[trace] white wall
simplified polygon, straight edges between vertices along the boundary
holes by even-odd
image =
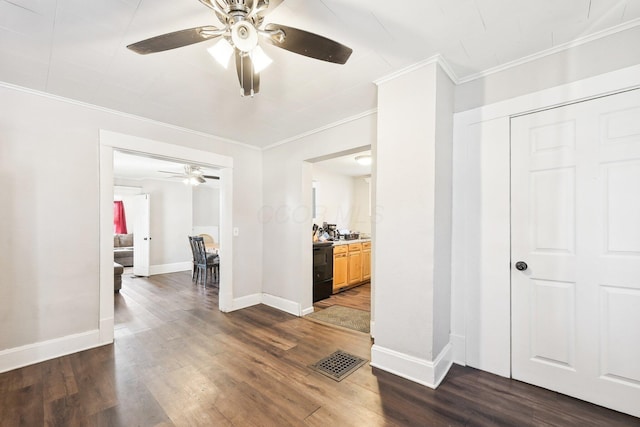
[[[233,175],[234,194],[233,218],[241,233],[234,240],[233,292],[235,297],[260,293],[262,280],[262,225],[259,218],[262,196],[261,174],[262,166],[260,151],[210,136],[6,85],[0,85],[0,169],[0,236],[0,270],[0,372],[40,360],[98,345],[99,303],[99,243],[100,237],[99,210],[99,136],[102,129],[189,147],[232,157],[234,162]],[[245,267],[250,259],[251,268]]]
[[[220,192],[219,188],[207,185],[200,185],[198,186],[192,187],[193,195],[193,223],[194,227],[204,227],[219,226],[220,220]]]
[[[150,257],[150,271],[167,271],[161,266],[174,264],[185,263],[187,269],[191,268],[192,253],[187,238],[192,232],[192,195],[191,188],[178,181],[174,182],[161,180],[141,180],[143,193],[150,194],[150,235],[152,239],[150,243],[149,253]]]
[[[366,235],[371,235],[371,207],[370,202],[371,194],[370,185],[371,177],[353,177],[353,200],[351,222],[350,229]]]
[[[350,228],[353,211],[354,189],[353,180],[350,176],[337,174],[324,168],[318,164],[312,164],[312,176],[316,186],[316,210],[317,216],[313,221],[321,227],[323,222],[330,224],[336,224],[338,229],[348,229]]]
[[[436,62],[430,62],[380,83],[378,95],[378,138],[376,146],[376,193],[375,256],[374,273],[376,278],[375,309],[375,344],[372,349],[372,365],[428,386],[435,388],[444,377],[451,363],[449,340],[450,301],[449,294],[450,243],[451,227],[451,127],[453,84]],[[420,80],[419,88],[414,84]]]
[[[264,302],[294,314],[299,315],[312,308],[312,240],[311,189],[312,175],[311,164],[304,161],[369,146],[376,140],[376,115],[370,114],[359,118],[288,143],[266,149],[263,153],[263,204],[261,215],[264,228],[263,291],[269,297]]]

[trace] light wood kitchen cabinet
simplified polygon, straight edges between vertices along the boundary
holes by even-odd
[[[337,293],[348,288],[353,287],[370,280],[370,276],[371,266],[370,262],[371,254],[371,242],[366,241],[362,243],[349,243],[334,245],[334,262],[333,293]]]
[[[370,280],[371,276],[371,242],[363,242],[362,245],[362,256],[361,260],[362,268],[362,280],[365,281]]]
[[[333,293],[337,292],[348,285],[347,276],[348,278],[348,249],[346,245],[343,245],[334,247],[333,272]]]
[[[362,243],[358,243],[354,244],[348,244],[348,285],[353,285],[362,282]]]

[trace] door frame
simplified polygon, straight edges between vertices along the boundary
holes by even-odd
[[[224,248],[225,256],[220,259],[221,273],[219,287],[219,309],[224,312],[232,311],[233,302],[233,237],[232,233],[233,215],[233,158],[215,153],[104,130],[100,130],[100,145],[99,149],[100,165],[99,175],[100,195],[99,219],[100,223],[100,303],[99,326],[100,344],[113,343],[115,322],[114,318],[113,261],[113,154],[114,150],[128,151],[140,155],[152,155],[180,161],[202,164],[220,169],[220,247]]]
[[[510,268],[511,256],[510,175],[511,117],[634,89],[640,88],[640,65],[630,67],[477,108],[454,115],[454,152],[452,266],[452,323],[451,337],[455,363],[471,366],[506,377],[511,377],[511,279]]]

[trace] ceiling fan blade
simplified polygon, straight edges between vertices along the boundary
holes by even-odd
[[[243,96],[252,96],[259,92],[260,84],[260,78],[259,73],[255,73],[254,70],[253,63],[250,56],[246,54],[241,54],[239,50],[236,49],[235,53],[236,61],[236,68]]]
[[[269,33],[277,33],[273,35],[265,37],[266,41],[273,45],[298,54],[316,59],[339,64],[345,64],[352,53],[352,49],[339,43],[322,36],[302,30],[278,24],[266,24],[265,31]],[[282,30],[284,34],[283,38],[277,35],[278,30]]]
[[[219,36],[225,33],[226,29],[220,29],[210,26],[204,26],[189,29],[181,30],[157,36],[128,45],[127,48],[139,54],[146,54],[159,52],[181,47],[205,41]]]

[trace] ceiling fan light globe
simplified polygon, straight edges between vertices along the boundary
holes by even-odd
[[[250,53],[254,68],[254,72],[258,73],[262,71],[272,63],[272,59],[268,56],[260,46],[256,46]]]
[[[232,55],[234,51],[234,49],[231,45],[226,39],[222,38],[215,44],[209,48],[207,50],[212,57],[221,65],[226,69],[227,69]]]

